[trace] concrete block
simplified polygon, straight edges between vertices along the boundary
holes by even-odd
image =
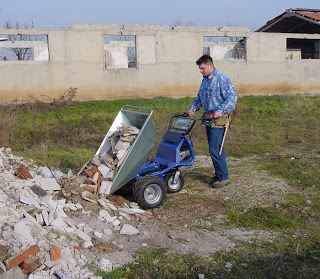
[[[94,231],[94,235],[99,238],[102,238],[102,233],[98,232],[99,231]]]
[[[26,197],[22,195],[19,195],[19,201],[26,204],[31,205],[33,205],[37,207],[38,208],[40,207],[39,203],[34,199],[32,198]]]
[[[21,220],[21,221],[14,225],[14,237],[22,243],[25,243],[34,245],[35,243],[35,241],[31,234],[29,229],[25,223],[24,220]]]
[[[36,213],[36,221],[40,224],[42,225],[44,222],[44,221],[43,217],[41,213]]]
[[[107,165],[112,163],[113,159],[112,155],[111,157],[107,152],[106,154],[104,154],[101,158],[102,161]]]
[[[47,195],[43,197],[41,197],[41,202],[45,204],[49,205],[52,199],[52,196],[51,195]]]
[[[42,212],[41,212],[45,225],[48,226],[50,225],[49,219],[49,215],[47,211],[46,210],[42,210]]]
[[[113,223],[117,218],[117,216],[113,216],[111,217],[107,217],[105,218],[107,222]]]
[[[110,260],[104,258],[100,258],[102,259],[99,259],[98,264],[98,268],[104,271],[105,272],[111,272],[113,268],[112,263],[111,264]]]
[[[110,173],[110,168],[109,168],[105,165],[101,164],[98,168],[102,176],[105,176],[109,171]]]
[[[112,231],[109,229],[104,229],[103,232],[105,235],[112,235]]]
[[[92,164],[93,164],[99,167],[101,163],[99,159],[99,156],[97,155],[91,160]]]
[[[120,150],[118,151],[116,157],[117,155],[118,160],[122,160],[120,159],[122,158],[126,155],[127,151],[128,150]]]
[[[90,241],[86,241],[84,242],[79,245],[83,248],[88,248],[93,246],[93,243]]]
[[[59,184],[57,182],[55,178],[41,178],[39,181],[40,186],[43,190],[50,191],[57,191],[61,190],[61,188]]]
[[[128,220],[132,219],[131,218],[129,215],[123,212],[119,212],[119,214]]]
[[[133,214],[146,213],[146,211],[141,209],[131,208],[119,208],[118,210],[127,214]]]
[[[38,170],[38,171],[42,177],[49,178],[53,177],[53,175],[49,168],[45,167],[40,167]]]
[[[104,177],[103,175],[103,178],[108,179],[112,179],[114,175],[113,169],[112,171],[111,169]]]
[[[139,233],[139,230],[138,230],[129,224],[124,224],[121,229],[120,232],[121,235],[134,235]]]
[[[18,266],[15,267],[9,270],[3,274],[0,275],[0,278],[3,279],[24,279],[25,277],[25,276],[22,271]]]
[[[100,210],[99,212],[99,216],[106,218],[107,217],[111,217],[108,211],[106,210]]]
[[[121,224],[120,220],[117,219],[112,222],[113,224],[113,226],[117,226]]]
[[[84,241],[91,241],[91,237],[83,232],[79,229],[75,231],[75,233],[78,237]]]
[[[100,194],[104,194],[109,195],[110,193],[111,188],[112,186],[112,182],[110,181],[102,181],[99,192]]]
[[[97,171],[92,178],[92,179],[96,184],[98,182],[100,175],[99,171],[98,173]]]
[[[68,227],[67,223],[63,221],[64,220],[60,217],[58,218],[57,218],[52,222],[50,224],[53,228],[57,229],[64,230],[64,228]]]
[[[107,206],[114,211],[118,210],[117,209],[112,203],[108,202],[106,202]]]

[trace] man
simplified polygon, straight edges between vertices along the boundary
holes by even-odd
[[[204,122],[208,141],[209,149],[215,171],[215,175],[210,182],[210,186],[214,188],[221,188],[225,186],[229,183],[229,177],[226,159],[226,155],[223,147],[220,153],[221,146],[226,128],[228,124],[228,115],[235,107],[238,98],[237,93],[230,79],[224,74],[215,69],[212,58],[207,55],[203,55],[196,62],[203,77],[199,92],[189,110],[189,116],[193,116],[196,111],[200,110],[201,106],[205,112],[213,113],[213,122]]]

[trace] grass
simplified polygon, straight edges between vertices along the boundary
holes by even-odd
[[[319,204],[320,192],[320,96],[247,96],[239,99],[236,109],[232,115],[231,129],[228,133],[226,148],[228,156],[244,157],[256,154],[262,155],[264,159],[260,167],[275,175],[285,178],[295,190],[295,194],[288,194],[284,203],[277,207],[262,207],[258,204],[252,208],[241,208],[233,206],[231,201],[226,204],[228,223],[219,226],[247,230],[264,230],[278,233],[282,236],[271,242],[258,241],[246,242],[236,241],[237,247],[231,251],[221,251],[210,257],[198,257],[194,255],[178,255],[169,253],[166,249],[147,250],[137,253],[135,262],[115,270],[109,274],[98,272],[104,278],[196,278],[201,272],[208,278],[319,278],[320,270],[319,260],[320,240],[320,208]],[[74,92],[70,89],[60,99],[45,103],[38,101],[28,104],[0,105],[0,146],[11,147],[15,154],[35,160],[39,165],[48,165],[64,171],[71,169],[75,172],[88,160],[92,158],[122,105],[130,105],[153,108],[152,118],[159,140],[165,132],[171,116],[188,110],[193,98],[172,99],[168,98],[98,101],[78,103],[74,101]],[[208,155],[206,140],[202,125],[197,125],[193,130],[191,136],[196,154]],[[200,194],[188,195],[191,203],[197,203],[202,200]],[[165,203],[164,205],[177,211],[178,204]],[[225,268],[227,262],[232,263],[232,270]],[[216,227],[200,228],[211,230],[220,229]],[[199,179],[208,175],[204,173]],[[196,116],[201,116],[201,110]]]

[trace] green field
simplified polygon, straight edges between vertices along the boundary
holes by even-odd
[[[163,249],[137,253],[135,263],[129,265],[114,271],[110,274],[102,274],[104,278],[195,278],[200,273],[206,274],[206,278],[320,278],[320,203],[320,96],[248,96],[239,98],[236,108],[232,115],[231,127],[227,137],[226,150],[228,156],[241,159],[258,154],[262,159],[259,168],[286,179],[299,193],[312,188],[312,195],[307,197],[309,202],[307,210],[303,195],[288,195],[286,207],[292,209],[290,214],[284,214],[270,207],[262,207],[258,204],[254,207],[240,212],[231,201],[227,206],[228,226],[244,229],[268,230],[281,233],[278,241],[272,245],[258,242],[244,245],[239,241],[237,249],[219,252],[209,259],[190,255],[186,256],[169,254]],[[87,160],[92,158],[122,105],[129,105],[152,108],[153,112],[152,117],[159,141],[165,132],[171,116],[187,111],[194,98],[183,98],[179,99],[163,98],[78,102],[74,101],[73,94],[66,93],[60,99],[47,103],[37,100],[22,104],[4,104],[0,106],[0,147],[12,147],[14,154],[35,160],[38,165],[47,165],[65,172],[71,169],[76,173]],[[196,155],[208,155],[206,138],[203,127],[199,122],[190,134]],[[225,269],[224,264],[227,260],[233,262],[232,272]],[[162,271],[160,266],[169,266],[170,262],[170,276]],[[141,269],[149,271],[141,277]],[[200,117],[204,111],[199,111],[195,117]]]

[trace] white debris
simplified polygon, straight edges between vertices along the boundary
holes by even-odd
[[[99,238],[102,238],[103,235],[101,235],[103,234],[97,231],[94,231],[94,235]]]
[[[61,188],[59,184],[57,182],[55,178],[42,178],[38,181],[39,183],[41,185],[39,185],[43,190],[50,191],[57,191],[61,190]]]
[[[80,230],[79,229],[75,231],[75,234],[81,239],[85,241],[91,241],[91,237]]]
[[[120,234],[125,235],[131,235],[138,234],[139,232],[139,230],[138,230],[131,225],[129,224],[124,224],[121,229],[120,232]]]
[[[111,188],[112,186],[112,182],[110,181],[102,181],[99,192],[100,194],[104,194],[109,195],[110,193]]]
[[[38,170],[38,171],[42,177],[48,178],[53,177],[53,174],[52,173],[48,167],[40,167]]]
[[[35,199],[26,197],[22,195],[19,196],[19,201],[25,204],[37,206],[35,207],[38,208],[41,206],[39,204]]]
[[[111,272],[113,267],[112,268],[112,264],[108,259],[102,258],[100,260],[99,258],[98,264],[98,268],[106,272]]]
[[[19,221],[14,227],[14,237],[22,243],[26,243],[32,245],[36,244],[35,243],[35,241],[31,234],[30,230],[23,220]]]
[[[81,178],[75,186],[80,189],[69,189],[65,186],[61,187],[59,177],[62,181],[76,178],[68,171],[68,176],[59,171],[51,170],[46,167],[37,169],[29,170],[34,179],[16,179],[15,169],[17,165],[22,165],[22,158],[7,155],[3,152],[4,148],[0,148],[0,222],[2,239],[10,248],[10,255],[14,256],[21,254],[33,245],[38,245],[40,250],[34,257],[39,261],[39,267],[27,277],[31,279],[53,278],[101,278],[96,276],[87,268],[88,264],[95,264],[98,268],[98,262],[92,263],[90,257],[85,257],[80,247],[87,249],[100,244],[95,243],[107,239],[113,240],[120,230],[122,234],[133,235],[140,232],[133,227],[127,224],[121,227],[122,220],[137,220],[127,215],[134,212],[127,213],[119,210],[110,200],[106,199],[104,195],[108,195],[112,186],[112,181],[106,181],[106,177],[111,179],[117,170],[119,161],[115,160],[116,154],[102,158],[95,158],[94,162],[99,163],[96,159],[101,160],[100,170],[110,171],[104,175],[102,185],[98,185],[98,173],[95,178],[98,187],[103,190],[99,200],[97,193],[84,192],[80,185],[84,184],[85,180]],[[50,261],[51,246],[54,244],[60,248],[63,257]],[[113,266],[110,260],[101,258],[99,262],[101,269],[112,270]],[[98,212],[82,204],[88,205],[88,200],[97,204],[97,200],[102,209]],[[130,142],[120,140],[118,135],[118,148],[130,147]],[[79,225],[69,216],[81,214],[84,218]],[[76,203],[72,195],[78,195],[87,200]],[[99,225],[95,226],[87,222],[91,217]],[[6,266],[1,265],[0,270],[6,273]],[[31,164],[23,163],[28,168]],[[126,135],[127,139],[133,135]],[[73,212],[80,209],[82,212]],[[61,191],[58,195],[56,191]]]

